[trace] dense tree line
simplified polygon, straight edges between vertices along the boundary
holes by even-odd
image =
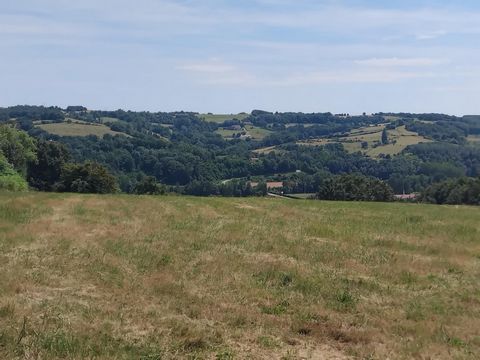
[[[450,144],[421,144],[411,147],[402,154],[378,161],[358,153],[347,153],[340,144],[332,144],[322,147],[310,147],[293,144],[278,146],[279,152],[258,155],[252,159],[250,145],[243,141],[225,141],[212,136],[211,132],[199,130],[196,136],[178,134],[174,136],[168,141],[150,136],[138,137],[111,136],[107,135],[102,139],[93,136],[82,138],[61,138],[46,134],[45,138],[60,141],[66,145],[76,163],[88,160],[96,161],[108,167],[118,178],[122,191],[133,192],[138,181],[145,176],[152,176],[159,182],[172,186],[185,186],[195,181],[217,183],[225,179],[240,178],[248,178],[254,176],[272,176],[276,174],[288,174],[299,170],[306,175],[313,176],[319,172],[338,174],[356,172],[375,177],[388,182],[397,193],[419,191],[433,182],[464,176],[477,176],[480,172],[480,149]],[[303,188],[317,191],[310,186],[303,183],[291,189]]]
[[[452,179],[433,184],[424,190],[421,196],[421,200],[431,203],[438,204],[457,204],[480,205],[480,178],[471,178],[464,177],[457,179]]]
[[[23,131],[17,129],[10,125],[0,125],[0,189],[15,191],[26,190],[29,186],[37,190],[48,191],[93,193],[109,193],[117,191],[116,178],[102,165],[91,161],[76,164],[67,162],[70,157],[64,145],[50,141],[36,140]]]
[[[232,180],[220,183],[215,183],[207,181],[193,181],[183,189],[177,189],[177,192],[190,195],[199,196],[206,196],[215,195],[227,197],[236,197],[259,196],[265,196],[267,193],[267,187],[265,181],[252,188],[250,181],[240,180]]]
[[[384,202],[393,200],[393,192],[390,186],[384,182],[375,178],[363,176],[364,175],[349,174],[331,177],[324,182],[317,193],[317,198],[323,200],[358,201],[377,201]]]
[[[36,120],[45,120],[60,121],[64,119],[65,115],[62,109],[58,107],[31,106],[26,105],[19,105],[6,108],[0,108],[0,121],[7,121],[10,119],[25,119],[33,121]]]
[[[251,179],[256,182],[271,180],[283,182],[285,193],[307,192],[314,193],[328,180],[335,176],[355,173],[385,181],[396,193],[418,192],[436,182],[468,176],[475,177],[480,175],[480,147],[470,146],[465,141],[465,136],[480,133],[480,116],[459,117],[437,114],[380,114],[356,116],[326,113],[307,114],[301,113],[277,113],[255,110],[243,120],[233,119],[220,124],[203,121],[195,112],[176,112],[90,111],[82,106],[71,106],[65,109],[54,107],[18,106],[0,109],[0,122],[6,122],[26,131],[35,139],[35,161],[13,158],[13,154],[25,152],[3,148],[15,170],[34,188],[47,191],[66,189],[78,191],[88,188],[79,183],[59,186],[67,177],[60,176],[68,163],[83,164],[90,162],[102,164],[115,178],[122,192],[155,194],[170,191],[190,194],[240,196],[253,194],[247,185]],[[356,127],[384,124],[387,130],[403,125],[437,142],[410,146],[400,154],[379,159],[372,159],[360,153],[348,153],[340,143],[318,147],[299,146],[296,141],[320,137],[331,138],[343,136]],[[33,124],[39,121],[48,122],[61,121],[66,118],[105,124],[112,129],[125,135],[97,137],[60,137],[47,133]],[[264,140],[225,139],[215,132],[220,126],[252,124],[272,131]],[[251,153],[255,149],[275,145],[277,149],[269,153]],[[73,173],[86,175],[92,167]],[[382,142],[388,142],[388,133],[383,131]],[[387,120],[385,116],[392,116],[395,120]]]

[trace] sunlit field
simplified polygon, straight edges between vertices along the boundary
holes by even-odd
[[[2,193],[0,199],[0,358],[43,359],[162,359],[185,358],[230,359],[364,358],[383,359],[431,358],[436,359],[476,359],[480,351],[480,209],[471,207],[447,207],[411,204],[351,203],[255,198],[140,197],[123,195],[101,196],[34,193],[20,194]]]

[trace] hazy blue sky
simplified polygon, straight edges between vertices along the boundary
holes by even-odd
[[[346,0],[315,1],[310,0],[95,0],[0,0],[0,106],[19,104],[70,105],[83,104],[90,108],[164,111],[181,110],[228,112],[249,111],[256,108],[275,111],[325,111],[358,113],[366,111],[444,112],[454,114],[480,113],[480,1]]]

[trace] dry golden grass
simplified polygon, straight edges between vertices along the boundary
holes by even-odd
[[[467,137],[467,141],[471,143],[478,144],[480,143],[480,135],[471,135]]]
[[[5,194],[0,195],[0,358],[39,359],[171,359],[176,358],[257,359],[436,358],[476,358],[480,350],[480,208],[395,204],[345,203],[254,198],[248,199],[71,195],[30,193],[26,194]]]

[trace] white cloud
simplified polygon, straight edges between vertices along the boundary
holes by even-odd
[[[16,1],[0,1],[0,37],[6,56],[0,57],[0,78],[15,74],[15,81],[0,96],[24,104],[30,92],[34,99],[39,95],[55,104],[72,91],[87,94],[100,103],[119,102],[114,93],[106,90],[133,83],[139,100],[161,91],[180,108],[215,91],[207,105],[200,102],[201,106],[215,108],[217,103],[229,104],[232,99],[250,96],[254,103],[259,95],[285,103],[286,109],[308,101],[310,93],[295,99],[289,86],[297,92],[307,89],[320,92],[324,89],[326,98],[334,86],[321,86],[325,84],[341,84],[337,97],[347,111],[352,100],[366,95],[357,88],[371,84],[372,102],[383,103],[389,91],[403,91],[417,95],[422,87],[440,86],[471,81],[469,65],[480,63],[480,51],[474,42],[480,33],[480,6],[469,11],[460,4],[430,7],[414,6],[404,7],[384,6],[379,2],[326,0],[255,0],[258,6],[252,6],[252,1],[236,2],[225,0],[88,0],[74,2],[63,0],[20,0]],[[46,83],[40,79],[48,73],[61,79],[72,79],[72,72],[83,82],[75,88],[70,81],[46,88],[41,92],[28,90],[30,83]],[[94,83],[100,77],[105,85],[101,93],[87,85]],[[424,103],[424,96],[411,96],[410,101]],[[342,100],[348,90],[357,95]],[[402,101],[398,96],[392,96],[392,104]],[[466,98],[460,89],[457,101]],[[171,91],[174,82],[179,87],[177,92]],[[345,3],[367,4],[363,6],[349,6]],[[157,86],[168,82],[170,86]],[[471,108],[479,102],[472,101]]]
[[[448,32],[444,30],[436,30],[438,31],[434,31],[422,33],[417,34],[416,37],[417,40],[430,40],[435,39],[448,34]]]
[[[215,85],[250,85],[255,83],[255,76],[240,68],[238,66],[223,62],[221,59],[212,58],[210,60],[201,62],[189,63],[176,66],[177,70],[185,71],[197,75],[199,81],[206,84]]]
[[[359,65],[371,66],[376,67],[414,67],[433,66],[448,63],[448,60],[444,59],[424,58],[401,58],[393,57],[391,58],[373,58],[362,60],[356,60],[355,63]]]
[[[367,71],[340,70],[338,71],[327,71],[313,72],[290,76],[272,83],[274,84],[284,86],[296,86],[312,84],[328,84],[341,83],[345,84],[352,83],[362,83],[366,84],[371,83],[390,83],[419,78],[430,78],[438,76],[432,73],[405,71],[375,71],[371,70]]]
[[[235,71],[237,69],[233,65],[227,64],[217,61],[209,61],[211,62],[196,63],[192,63],[184,65],[177,66],[177,69],[189,71],[193,72],[208,73],[227,73]]]

